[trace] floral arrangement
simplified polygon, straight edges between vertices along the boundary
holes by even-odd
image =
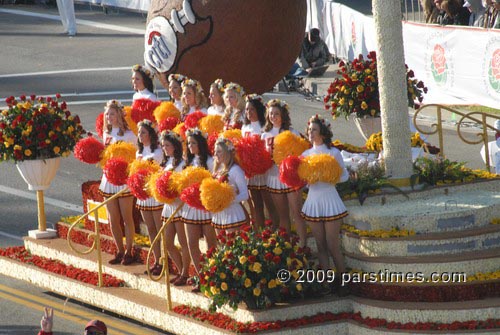
[[[73,116],[67,108],[66,102],[59,102],[61,95],[56,93],[55,99],[48,97],[37,97],[33,94],[28,98],[23,95],[19,97],[19,101],[12,96],[6,99],[8,109],[2,111],[0,115],[0,161],[12,160],[17,161],[63,157],[69,156],[74,147],[84,132],[78,116]]]
[[[266,226],[262,231],[252,230],[250,226],[245,226],[238,232],[227,233],[223,230],[219,236],[220,246],[216,249],[209,249],[202,261],[202,269],[200,273],[200,287],[202,292],[213,301],[210,307],[212,311],[226,304],[237,310],[238,303],[244,301],[249,308],[263,309],[290,297],[304,297],[305,292],[314,291],[316,283],[306,284],[297,282],[298,275],[297,270],[309,268],[308,256],[305,250],[298,247],[298,238],[290,238],[285,230],[272,231],[270,226]],[[290,281],[282,282],[277,279],[277,274],[280,269],[287,269],[291,274]]]
[[[338,72],[341,76],[337,78],[331,84],[324,99],[325,109],[331,109],[331,113],[334,118],[341,116],[347,118],[352,114],[359,118],[368,117],[380,117],[380,105],[378,85],[376,52],[372,51],[367,56],[367,60],[361,55],[356,59],[351,62],[346,63],[342,61],[339,63],[340,69]],[[406,66],[408,105],[410,107],[417,107],[415,100],[422,102],[424,93],[427,93],[427,89],[422,81],[414,78],[414,72]]]
[[[367,140],[365,144],[367,150],[372,151],[380,152],[383,148],[383,143],[382,132],[378,132],[371,135]],[[416,132],[411,135],[411,147],[421,147],[426,144],[425,143],[420,137],[420,133]]]
[[[415,230],[409,230],[399,229],[399,227],[393,227],[389,230],[360,230],[351,225],[346,224],[342,224],[341,228],[344,231],[363,237],[387,238],[393,238],[406,237],[415,235]]]

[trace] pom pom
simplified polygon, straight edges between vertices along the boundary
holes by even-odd
[[[203,179],[211,177],[211,175],[209,171],[203,168],[199,167],[189,166],[183,170],[179,173],[172,176],[173,182],[177,187],[177,191],[180,193],[186,188],[190,186],[195,183],[200,183]]]
[[[186,133],[187,128],[186,128],[184,123],[182,122],[178,124],[174,127],[173,132],[177,133],[184,141],[186,138],[185,131]]]
[[[90,136],[89,137],[79,140],[76,144],[73,151],[75,157],[82,162],[90,164],[95,164],[99,162],[101,158],[99,157],[104,150],[104,145],[98,140],[94,137]]]
[[[154,109],[153,113],[155,120],[156,118],[157,123],[159,123],[164,120],[171,117],[175,118],[178,120],[180,120],[181,115],[179,110],[177,109],[173,103],[169,101],[170,102],[161,102],[161,104]]]
[[[127,169],[128,171],[128,162],[122,158],[116,157],[117,158],[112,158],[107,161],[103,168],[103,172],[109,182],[114,185],[119,186],[123,185],[127,183],[128,174]]]
[[[201,202],[204,207],[208,211],[215,213],[219,212],[225,209],[230,206],[234,199],[235,195],[233,188],[227,183],[222,183],[217,180],[213,178],[206,178],[201,182],[200,189],[200,194]]]
[[[289,156],[282,161],[279,167],[279,177],[281,181],[288,186],[293,188],[298,189],[302,188],[306,184],[305,180],[300,177],[298,172],[299,168],[302,164],[302,159],[297,156]]]
[[[158,202],[171,204],[179,195],[176,188],[171,179],[172,171],[159,171],[156,173],[151,175],[147,184],[150,193]]]
[[[180,199],[191,207],[202,210],[206,210],[203,205],[200,198],[200,183],[195,183],[182,191],[180,195]]]
[[[146,200],[149,196],[149,195],[146,189],[146,184],[150,174],[150,171],[142,169],[130,175],[127,181],[127,184],[132,194],[138,199],[142,200]]]
[[[316,154],[303,158],[303,163],[299,166],[298,171],[299,177],[304,180],[309,184],[313,184],[317,182],[324,182],[334,184],[338,182],[341,176],[343,171],[341,169],[339,164],[335,158],[327,154]]]
[[[302,154],[306,150],[311,147],[310,146],[309,142],[299,136],[295,135],[290,131],[284,131],[276,136],[274,139],[273,160],[278,166],[281,164],[282,160],[289,156],[293,155],[298,156]]]
[[[210,154],[212,156],[214,155],[215,143],[217,140],[219,136],[219,134],[217,133],[212,133],[208,135],[207,142]]]
[[[184,121],[185,124],[187,129],[193,128],[197,128],[199,120],[205,117],[207,115],[206,114],[198,110],[191,114],[187,115]]]
[[[217,134],[223,131],[224,126],[224,122],[222,121],[222,117],[219,115],[207,115],[199,121],[199,128],[204,132],[208,134],[217,133]]]
[[[160,133],[163,131],[167,130],[171,130],[175,128],[179,122],[179,119],[178,119],[174,117],[168,117],[158,122],[158,129]]]
[[[250,178],[256,175],[265,173],[273,164],[270,153],[266,149],[264,143],[258,135],[242,138],[237,140],[235,145],[236,149],[236,159],[238,163],[244,171],[247,178]]]
[[[131,115],[132,120],[137,123],[145,119],[147,119],[154,123],[157,122],[156,121],[153,115],[153,110],[160,105],[160,101],[153,101],[149,99],[138,99],[133,101]]]
[[[95,129],[100,138],[103,138],[104,124],[104,114],[102,111],[97,117],[95,123]]]
[[[126,142],[120,141],[115,143],[108,145],[102,153],[102,157],[100,163],[102,168],[106,164],[107,160],[118,157],[122,158],[129,164],[135,160],[136,148],[133,144]]]
[[[227,130],[220,134],[220,137],[223,137],[228,139],[234,142],[234,140],[240,139],[242,138],[242,134],[240,129],[229,129],[231,130]]]
[[[150,173],[154,173],[158,172],[161,168],[157,162],[153,160],[141,160],[137,159],[132,162],[131,163],[129,169],[129,174],[131,175],[136,173],[140,170],[146,170],[150,172]]]
[[[129,128],[136,136],[138,134],[138,130],[137,123],[133,121],[132,116],[131,118],[132,111],[132,107],[130,106],[124,106],[125,121],[126,121]]]

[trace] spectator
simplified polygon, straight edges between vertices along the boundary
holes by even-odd
[[[469,10],[471,14],[469,20],[469,26],[482,27],[484,27],[484,21],[486,9],[483,5],[481,0],[465,0],[465,2],[463,6]]]
[[[463,0],[443,0],[441,4],[441,8],[445,11],[451,22],[445,24],[459,25],[466,26],[470,23],[469,22],[470,13],[463,5]]]
[[[71,37],[75,36],[77,32],[76,25],[76,21],[74,9],[74,0],[57,0],[57,5],[61,21],[63,25],[64,29],[64,33],[67,33]]]
[[[330,58],[330,52],[325,42],[320,37],[320,32],[318,28],[314,28],[309,31],[302,44],[302,49],[297,63],[293,66],[288,75],[293,77],[310,75],[319,76],[323,75],[326,71]]]
[[[41,320],[40,325],[41,325],[41,329],[37,335],[51,335],[53,334],[52,330],[53,326],[53,309],[45,306],[44,311],[44,315]],[[107,335],[107,328],[104,322],[97,320],[91,320],[86,324],[85,328],[84,335]]]
[[[488,18],[486,21],[487,26],[485,27],[488,28],[500,29],[500,0],[493,0],[491,3],[490,8],[488,12],[489,13]]]

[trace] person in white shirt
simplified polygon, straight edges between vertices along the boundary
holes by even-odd
[[[168,77],[168,89],[171,100],[174,104],[177,109],[181,112],[183,109],[182,100],[181,102],[182,94],[182,83],[186,78],[184,75],[180,74],[170,74]]]
[[[153,76],[151,71],[147,68],[141,65],[137,64],[132,67],[132,74],[131,81],[133,88],[135,92],[133,96],[133,100],[144,99],[148,99],[154,101],[158,100],[154,92]]]
[[[329,255],[331,255],[339,278],[347,270],[341,248],[340,231],[343,222],[343,218],[347,216],[348,212],[337,191],[335,185],[324,182],[318,182],[310,185],[307,198],[302,208],[301,214],[308,223],[315,238],[318,250],[319,267],[324,270],[331,269],[329,262]],[[341,174],[338,182],[344,182],[348,180],[349,175],[339,150],[331,145],[333,135],[328,121],[318,115],[315,115],[309,119],[307,131],[309,140],[313,145],[312,149],[305,150],[302,154],[304,158],[312,155],[327,154],[334,157],[338,164]],[[340,296],[348,295],[347,287],[340,287],[338,279],[334,284],[335,288]]]
[[[120,264],[127,265],[131,264],[134,260],[132,252],[135,229],[133,214],[133,204],[134,198],[130,192],[126,192],[119,197],[112,200],[106,204],[107,213],[111,228],[112,234],[116,244],[118,251],[114,258],[109,261],[110,264]],[[136,145],[136,137],[132,131],[128,128],[122,104],[116,100],[109,100],[105,107],[103,141],[106,146],[119,141],[127,142]],[[125,185],[114,185],[109,182],[103,173],[99,189],[104,198],[108,198],[121,191],[127,186]],[[126,242],[125,248],[123,242],[123,233],[120,224],[123,218]]]
[[[76,19],[75,17],[74,2],[73,0],[56,0],[60,18],[64,28],[64,33],[67,33],[71,38],[77,34]]]
[[[224,98],[226,107],[223,118],[224,124],[224,130],[233,129],[241,129],[243,122],[244,118],[245,102],[244,98],[245,92],[243,88],[239,84],[235,83],[227,83],[224,88]]]
[[[144,120],[138,123],[138,150],[136,154],[136,159],[139,160],[153,161],[159,164],[163,161],[163,153],[158,144],[158,136],[150,120]],[[148,229],[150,241],[154,240],[162,224],[161,215],[161,211],[164,206],[152,197],[150,197],[145,200],[138,199],[135,206],[140,210],[142,218]],[[155,244],[153,247],[153,251],[155,258],[155,263],[150,270],[151,273],[156,276],[160,274],[162,270],[162,266],[158,263],[161,256],[161,251],[160,244]]]
[[[207,114],[206,106],[208,105],[207,100],[200,83],[192,79],[186,78],[182,83],[182,101],[181,120],[184,121],[186,116],[191,114],[196,111],[200,111],[205,114]]]
[[[224,84],[222,79],[216,79],[210,86],[209,97],[211,105],[208,109],[207,112],[208,115],[218,115],[222,117],[224,116],[225,105],[223,97],[224,89]]]

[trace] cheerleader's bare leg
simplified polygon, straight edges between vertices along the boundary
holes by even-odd
[[[261,194],[270,217],[270,219],[273,224],[273,228],[275,229],[278,227],[279,217],[277,213],[276,207],[274,203],[270,193],[266,190],[260,190]]]
[[[166,247],[167,247],[168,255],[172,260],[179,271],[179,275],[182,275],[184,270],[184,266],[183,258],[180,252],[175,245],[176,225],[177,222],[170,222],[165,229]],[[190,258],[189,255],[189,251],[184,249],[186,246],[187,249],[187,243],[185,235],[183,230],[185,246],[182,247],[183,249],[183,253],[186,253],[188,258],[187,263],[189,267]],[[179,242],[182,244],[180,241],[181,239],[179,236]],[[182,222],[180,224],[184,225]]]
[[[290,233],[290,228],[289,207],[288,200],[286,194],[276,193],[271,193],[271,197],[275,205],[276,209],[278,213],[279,220],[278,221],[278,227],[283,228],[289,233]],[[274,223],[273,221],[273,225],[274,227]]]
[[[116,244],[118,251],[118,256],[123,256],[124,252],[123,237],[123,233],[122,229],[120,225],[121,217],[119,203],[118,199],[113,199],[106,204],[107,214],[108,212],[108,218],[110,222],[112,234]]]
[[[213,247],[214,248],[215,248],[217,244],[217,238],[215,230],[210,224],[206,224],[202,226],[202,231],[206,241],[208,250],[209,249]]]
[[[328,221],[324,223],[325,229],[325,233],[328,249],[333,259],[336,269],[338,273],[342,273],[346,272],[346,269],[344,257],[341,248],[340,231],[343,220],[342,219],[338,219],[333,221]]]
[[[287,194],[287,197],[290,209],[292,219],[295,224],[296,230],[299,237],[299,246],[302,247],[306,246],[307,238],[307,227],[306,223],[300,214],[302,206],[301,190],[293,192]]]
[[[325,270],[330,269],[329,263],[329,259],[327,239],[331,237],[326,236],[325,222],[310,222],[309,225],[311,228],[312,233],[316,241],[318,253],[317,255],[319,262],[319,268]]]
[[[201,252],[199,246],[199,239],[201,235],[202,231],[202,225],[189,224],[185,224],[186,236],[187,234],[188,247],[192,262],[196,271],[197,275],[199,275],[200,269],[200,260]]]
[[[133,214],[133,199],[132,195],[127,197],[121,197],[118,199],[121,216],[123,218],[125,231],[126,244],[125,248],[127,254],[131,255],[133,246],[135,230]]]
[[[156,211],[149,211],[141,210],[141,213],[143,220],[147,227],[149,236],[151,243],[153,242],[156,237],[158,233],[158,232],[153,214]],[[155,259],[155,263],[158,263],[161,256],[161,245],[160,243],[156,243],[156,244],[152,246]],[[161,211],[157,211],[160,215],[161,217]]]
[[[264,214],[264,203],[261,190],[255,189],[249,189],[249,195],[250,197],[249,202],[254,223],[255,227],[259,228],[263,228],[265,219]]]

